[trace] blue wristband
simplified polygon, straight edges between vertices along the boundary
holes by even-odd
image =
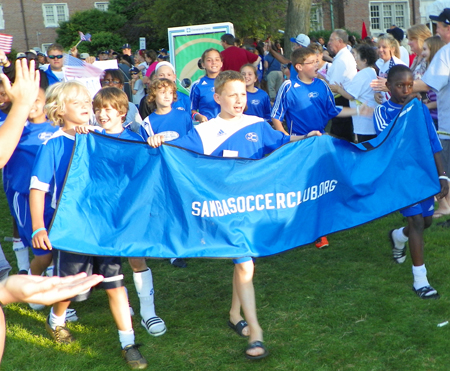
[[[48,230],[44,227],[40,228],[39,228],[32,233],[31,238],[32,238],[39,232],[43,230]]]

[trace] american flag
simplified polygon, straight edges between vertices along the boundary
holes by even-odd
[[[13,36],[5,34],[0,34],[0,49],[1,49],[6,53],[10,53],[13,41]]]
[[[68,54],[64,54],[64,67],[65,67],[64,71],[65,77],[70,78],[87,78],[96,77],[100,78],[105,72],[101,69],[72,56]]]
[[[86,35],[84,34],[80,31],[78,31],[78,32],[80,36],[80,40],[83,41],[87,41],[91,42],[91,34],[87,33]]]

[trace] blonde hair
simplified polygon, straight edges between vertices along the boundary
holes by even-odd
[[[407,36],[409,40],[417,40],[418,46],[421,50],[422,49],[424,41],[432,36],[431,32],[427,26],[422,24],[418,24],[411,27],[407,30]]]
[[[390,34],[384,34],[378,38],[378,47],[380,43],[380,42],[384,41],[388,46],[390,49],[394,49],[394,56],[400,59],[400,49],[398,41]]]
[[[62,82],[51,85],[46,92],[46,102],[44,109],[49,120],[52,121],[55,126],[64,126],[64,122],[60,115],[65,111],[65,104],[76,99],[81,95],[87,96],[91,100],[91,96],[89,90],[81,83],[74,81],[70,81],[68,82]]]
[[[221,94],[223,90],[226,83],[233,81],[239,81],[245,84],[245,80],[241,73],[237,72],[238,71],[226,70],[228,71],[223,71],[219,73],[214,82],[214,87],[216,95],[217,94]]]
[[[430,51],[430,54],[426,61],[428,66],[432,60],[437,52],[439,51],[439,49],[446,45],[445,43],[439,36],[435,35],[424,40],[424,43],[426,43]]]

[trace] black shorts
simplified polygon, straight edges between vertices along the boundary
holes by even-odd
[[[89,275],[96,274],[104,275],[104,280],[96,286],[96,288],[111,289],[124,286],[124,278],[122,272],[121,258],[117,257],[107,257],[95,256],[76,254],[56,249],[53,249],[54,269],[54,275],[61,277],[78,274],[78,273],[85,272]],[[86,300],[89,296],[91,290],[88,290],[71,299],[71,301],[81,301]]]

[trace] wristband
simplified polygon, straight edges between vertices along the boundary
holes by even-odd
[[[439,175],[439,180],[445,180],[450,181],[449,177],[445,175],[441,175],[440,177]]]
[[[40,228],[39,228],[32,233],[31,238],[32,238],[39,232],[43,230],[48,230],[44,227]]]
[[[192,114],[192,118],[195,122],[195,117],[198,113],[199,112],[195,112]]]

